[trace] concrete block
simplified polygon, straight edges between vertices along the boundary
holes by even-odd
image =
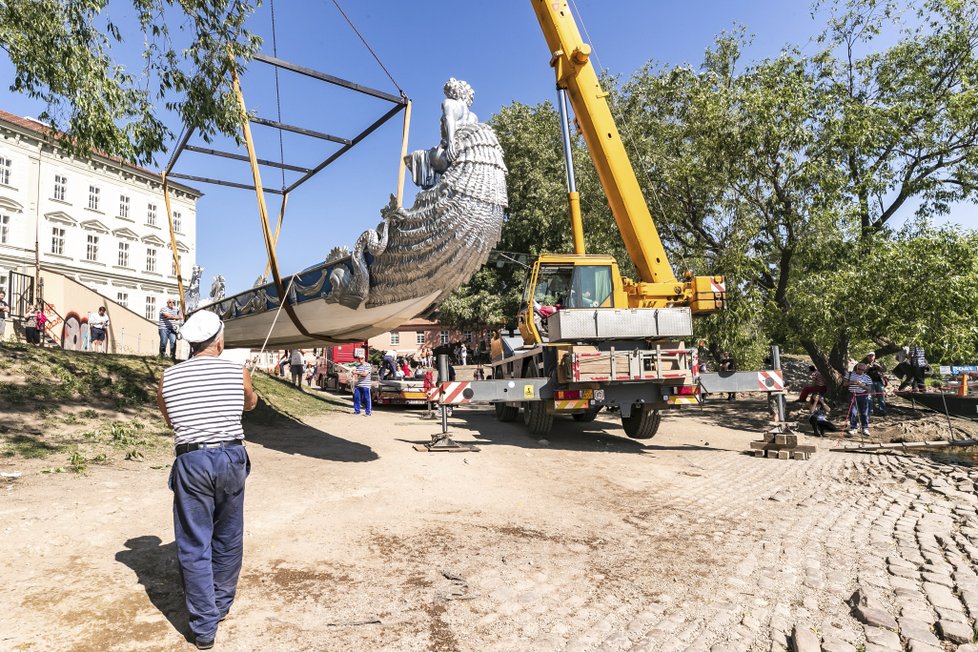
[[[780,446],[794,447],[798,445],[798,435],[794,434],[776,434],[775,437],[775,443]]]

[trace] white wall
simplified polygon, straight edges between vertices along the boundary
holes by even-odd
[[[152,318],[168,297],[177,295],[176,275],[172,273],[172,260],[166,210],[159,177],[152,173],[97,157],[90,159],[73,158],[42,142],[41,136],[0,118],[0,159],[9,159],[11,172],[9,184],[0,184],[0,216],[8,216],[7,242],[0,242],[0,288],[5,288],[9,270],[34,275],[35,239],[39,244],[41,263],[79,282],[114,301],[119,301],[138,314],[146,314],[147,299],[152,299],[155,307]],[[171,187],[171,203],[174,213],[180,213],[181,226],[177,239],[183,277],[187,283],[196,257],[196,203],[199,193]],[[64,229],[64,248],[60,254],[51,251],[54,228]],[[98,250],[96,260],[86,260],[89,235],[98,239]],[[67,178],[63,199],[55,196],[55,176]],[[119,243],[128,243],[129,264],[119,265]],[[90,185],[99,188],[98,209],[89,206]],[[156,270],[147,272],[147,250],[156,251]],[[128,215],[120,208],[122,196],[128,197]],[[155,224],[150,224],[149,207],[155,205]]]

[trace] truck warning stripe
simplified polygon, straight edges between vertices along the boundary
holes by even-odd
[[[466,398],[462,395],[465,389],[471,385],[471,381],[464,381],[460,382],[446,382],[427,391],[427,398],[429,401],[443,404],[456,404],[469,403],[470,399]]]
[[[554,400],[554,408],[559,411],[566,410],[570,410],[587,409],[589,406],[589,399],[569,399],[567,400]]]
[[[718,282],[711,279],[711,288],[714,293],[725,293],[725,281]]]
[[[781,370],[758,371],[758,389],[765,392],[778,391],[785,391],[785,384]]]

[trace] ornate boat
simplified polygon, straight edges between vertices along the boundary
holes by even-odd
[[[939,413],[978,420],[978,395],[959,396],[955,393],[937,391],[939,392],[897,392],[897,395],[914,404],[918,404]]]
[[[411,208],[398,208],[393,198],[381,211],[382,221],[376,228],[363,232],[351,250],[335,247],[322,262],[281,280],[293,318],[280,309],[281,299],[275,285],[260,279],[252,289],[224,298],[221,286],[212,288],[212,300],[199,305],[219,315],[225,323],[225,339],[227,347],[260,347],[267,341],[267,348],[359,341],[393,329],[412,318],[429,314],[448,294],[467,281],[484,264],[499,237],[507,203],[503,153],[493,131],[468,110],[474,96],[468,84],[452,79],[445,86],[440,144],[435,148],[414,152],[406,158],[416,183],[421,187]],[[191,284],[189,307],[192,311],[199,280],[199,270]]]

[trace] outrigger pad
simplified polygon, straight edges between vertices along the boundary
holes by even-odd
[[[416,444],[412,446],[416,451],[423,452],[480,452],[479,448],[472,445],[458,443],[446,435],[433,435],[431,443],[425,444]]]

